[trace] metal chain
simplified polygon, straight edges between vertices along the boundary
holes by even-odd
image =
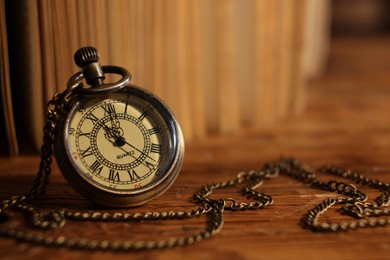
[[[200,206],[196,209],[189,211],[152,212],[142,213],[129,213],[91,212],[71,211],[67,209],[55,210],[44,216],[37,207],[28,203],[44,194],[49,183],[49,177],[51,170],[53,147],[58,119],[64,111],[65,106],[72,97],[73,90],[79,86],[75,86],[62,93],[57,93],[47,104],[48,108],[44,130],[43,144],[41,148],[41,159],[38,172],[28,193],[24,196],[15,196],[8,200],[2,201],[0,207],[0,221],[5,222],[8,218],[6,212],[9,208],[22,212],[27,218],[32,228],[39,229],[54,229],[64,227],[66,220],[83,221],[110,221],[114,222],[123,221],[143,221],[185,219],[198,217],[203,215],[207,217],[206,228],[196,234],[189,236],[157,241],[118,241],[96,240],[81,238],[69,238],[62,236],[54,236],[38,234],[21,228],[0,227],[0,235],[27,242],[48,246],[53,246],[92,250],[106,250],[125,251],[159,249],[186,245],[206,239],[218,233],[223,225],[223,209],[238,210],[255,209],[263,207],[272,203],[271,197],[252,190],[260,185],[261,180],[265,177],[255,172],[246,173],[240,173],[235,180],[208,185],[204,187],[193,196],[193,201]],[[207,198],[214,189],[227,188],[244,182],[248,182],[241,192],[256,200],[256,202],[246,203],[239,203],[233,199],[221,200],[212,200]]]
[[[330,198],[326,199],[307,212],[301,219],[301,223],[303,227],[308,228],[314,231],[334,232],[366,227],[376,227],[390,225],[390,209],[384,207],[390,205],[390,184],[374,179],[369,178],[359,173],[337,167],[326,165],[320,168],[318,172],[328,174],[348,179],[360,184],[379,190],[382,193],[371,203],[366,203],[367,195],[358,189],[352,184],[334,180],[323,182],[316,179],[315,173],[295,159],[283,159],[276,163],[266,165],[271,171],[280,172],[308,184],[313,188],[336,193],[344,195],[345,197]],[[343,205],[340,212],[358,219],[354,221],[336,223],[324,222],[319,221],[320,215],[324,213],[333,206],[339,204]],[[367,219],[370,217],[383,217],[381,218],[373,218]]]
[[[87,250],[135,251],[168,248],[186,245],[201,241],[219,233],[223,225],[223,210],[239,211],[260,209],[272,204],[272,196],[255,191],[263,184],[264,180],[275,178],[282,174],[292,177],[314,188],[344,195],[346,197],[329,198],[317,205],[301,218],[301,222],[303,226],[314,231],[341,231],[363,227],[369,227],[384,226],[390,224],[390,208],[383,208],[389,205],[390,199],[390,184],[368,178],[358,173],[331,166],[324,166],[318,171],[348,179],[379,190],[383,192],[371,203],[365,203],[367,196],[353,185],[348,183],[333,180],[325,182],[317,180],[314,172],[294,159],[283,159],[270,163],[266,163],[260,171],[241,172],[232,180],[205,185],[192,196],[192,200],[199,208],[189,211],[150,212],[145,213],[109,212],[93,212],[71,211],[67,209],[55,210],[44,216],[37,207],[33,206],[30,202],[44,194],[48,185],[51,168],[54,141],[58,119],[70,99],[74,97],[72,90],[80,86],[76,85],[60,94],[56,94],[48,103],[48,111],[44,128],[43,144],[41,150],[41,159],[38,172],[28,193],[23,196],[15,196],[7,200],[2,201],[0,207],[0,222],[5,222],[9,219],[6,211],[10,209],[21,211],[27,218],[32,228],[41,229],[58,229],[65,225],[66,220],[81,221],[129,222],[161,220],[186,219],[202,216],[206,216],[206,226],[204,230],[192,235],[165,240],[153,241],[119,241],[97,240],[82,238],[72,238],[39,234],[23,229],[0,226],[0,235],[22,241],[48,246],[64,247]],[[336,204],[343,204],[341,212],[359,220],[339,223],[319,222],[319,216]],[[241,195],[253,201],[247,202],[240,202],[232,198],[220,199],[209,199],[214,190],[242,185]],[[384,217],[388,217],[367,220],[368,217]]]

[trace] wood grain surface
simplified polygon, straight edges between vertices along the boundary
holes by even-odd
[[[197,207],[190,202],[191,195],[206,183],[232,179],[240,171],[259,169],[264,162],[277,160],[282,156],[293,156],[315,169],[325,163],[360,171],[370,177],[390,182],[390,160],[390,38],[382,37],[370,38],[338,38],[333,41],[327,74],[310,82],[308,106],[303,115],[285,119],[269,130],[244,129],[239,136],[214,137],[187,145],[183,169],[175,183],[165,194],[144,206],[124,211],[137,212],[176,210],[188,210]],[[390,251],[390,227],[370,228],[338,233],[316,233],[302,228],[299,223],[301,216],[325,198],[338,196],[328,192],[316,190],[285,176],[263,182],[259,190],[274,197],[274,204],[263,209],[240,212],[224,211],[224,226],[220,234],[201,242],[186,247],[146,252],[121,253],[84,251],[43,247],[0,238],[0,259],[195,259],[388,259]],[[88,222],[84,223],[68,221],[63,229],[48,232],[49,234],[98,239],[120,239],[143,240],[160,239],[192,234],[204,228],[205,217],[190,220],[125,223]],[[27,191],[37,170],[39,156],[0,157],[0,200]],[[37,202],[45,211],[64,207],[76,210],[93,210],[110,211],[106,209],[98,209],[72,190],[55,165],[47,194]],[[224,198],[231,197],[243,200],[234,188],[213,193],[212,198]],[[335,222],[351,218],[339,214],[335,208],[321,218]],[[358,185],[369,197],[369,201],[380,193],[376,190]],[[22,217],[16,213],[7,226],[24,225]],[[333,177],[318,175],[320,179],[326,180]]]

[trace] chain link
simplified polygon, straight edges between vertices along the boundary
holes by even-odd
[[[329,198],[323,201],[310,210],[302,217],[301,222],[304,227],[316,231],[342,231],[364,227],[373,227],[390,225],[390,209],[384,207],[389,205],[390,199],[390,185],[381,181],[368,178],[358,173],[331,166],[320,167],[319,172],[341,177],[380,190],[381,194],[371,203],[366,203],[367,196],[351,184],[334,180],[324,182],[317,180],[314,172],[306,166],[294,159],[288,158],[273,162],[266,163],[260,171],[241,172],[232,180],[204,185],[192,197],[192,201],[199,207],[190,211],[176,211],[137,213],[117,212],[113,213],[96,211],[92,212],[72,211],[67,209],[55,210],[44,216],[37,207],[33,206],[30,202],[44,194],[48,185],[51,171],[53,148],[58,120],[70,100],[75,97],[73,90],[81,84],[77,84],[60,94],[56,93],[47,105],[48,111],[44,128],[43,144],[41,148],[41,159],[38,172],[28,193],[23,196],[15,196],[7,200],[2,201],[0,207],[0,222],[6,222],[9,218],[6,212],[9,208],[23,213],[32,228],[45,230],[62,228],[65,224],[66,220],[81,221],[129,222],[163,220],[186,219],[203,216],[207,217],[205,229],[195,234],[166,240],[152,241],[119,241],[97,240],[82,238],[74,238],[37,234],[26,229],[15,228],[0,226],[0,235],[22,241],[48,246],[64,247],[87,250],[135,251],[168,248],[187,245],[204,240],[220,232],[223,225],[223,210],[235,211],[254,210],[266,207],[273,203],[273,198],[269,195],[256,191],[266,179],[276,178],[281,174],[294,178],[313,188],[340,194],[346,197]],[[353,221],[337,223],[319,222],[319,216],[336,204],[342,204],[341,212],[357,219]],[[232,187],[242,185],[240,192],[242,196],[246,196],[250,202],[240,202],[233,198],[217,199],[209,199],[214,190]]]

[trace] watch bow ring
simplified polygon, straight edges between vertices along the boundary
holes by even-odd
[[[82,70],[74,75],[69,79],[67,84],[67,88],[71,88],[75,84],[85,78],[88,84],[92,86],[91,88],[82,88],[78,89],[78,93],[86,95],[107,94],[118,90],[121,88],[126,86],[131,79],[131,74],[125,69],[121,67],[115,66],[101,66],[98,61],[100,56],[96,49],[92,47],[84,47],[76,51],[74,55],[75,64],[82,68]],[[121,75],[122,77],[118,82],[114,83],[102,83],[105,78],[104,73],[112,73]]]

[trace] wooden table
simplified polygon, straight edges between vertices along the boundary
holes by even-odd
[[[260,168],[264,162],[276,160],[283,156],[293,156],[314,168],[328,163],[360,171],[370,177],[390,182],[390,161],[390,38],[379,37],[370,39],[354,38],[336,39],[332,45],[328,74],[310,82],[307,111],[303,115],[284,120],[271,129],[259,131],[247,129],[237,137],[215,137],[208,140],[187,145],[185,161],[182,171],[174,185],[163,195],[145,206],[127,211],[134,212],[177,210],[189,210],[197,207],[190,202],[191,195],[206,183],[232,179],[240,171]],[[266,181],[258,190],[274,197],[274,204],[263,209],[239,212],[224,211],[224,228],[219,234],[205,241],[180,248],[143,252],[121,253],[82,251],[60,248],[47,248],[0,238],[0,259],[147,259],[300,259],[388,259],[390,251],[390,227],[370,228],[338,233],[316,233],[302,228],[299,223],[302,215],[325,198],[338,196],[336,194],[312,189],[301,183],[285,176]],[[123,239],[146,240],[187,235],[204,228],[205,217],[200,217],[192,220],[158,221],[151,223],[83,223],[68,221],[64,229],[48,232],[53,235],[80,236],[97,239]],[[28,189],[38,166],[38,156],[22,156],[11,158],[0,158],[0,200],[24,192]],[[59,172],[58,168],[54,167],[48,192],[39,202],[40,206],[47,209],[66,207],[75,210],[95,209],[69,187]],[[217,192],[212,198],[233,197],[241,200],[235,188]],[[334,210],[322,216],[324,220],[338,221],[347,218]],[[372,199],[380,193],[376,190],[358,185]],[[17,225],[23,222],[19,215],[7,225]],[[332,177],[320,175],[325,180]]]

